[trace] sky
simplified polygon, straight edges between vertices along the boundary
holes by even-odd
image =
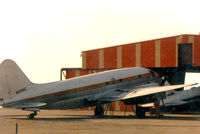
[[[21,68],[32,82],[39,83],[43,83],[60,80],[60,69],[63,67],[81,67],[81,51],[93,49],[140,41],[182,34],[199,34],[200,30],[200,19],[199,15],[200,11],[200,0],[169,0],[165,1],[159,0],[90,0],[10,0],[3,1],[0,1],[0,63],[5,59],[13,59]]]

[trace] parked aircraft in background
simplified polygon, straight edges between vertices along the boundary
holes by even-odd
[[[188,110],[189,107],[184,105],[191,105],[196,102],[200,102],[200,87],[193,87],[193,88],[186,90],[181,91],[177,91],[175,90],[166,92],[166,97],[167,98],[163,99],[163,103],[161,100],[160,102],[160,106],[164,109],[168,111],[180,111],[179,109],[181,109],[181,111],[184,111]],[[152,107],[153,105],[153,103],[148,103],[150,104],[145,104],[141,106],[143,107]],[[188,109],[185,109],[186,107]],[[182,109],[183,107],[184,109]]]
[[[15,108],[24,110],[33,111],[28,117],[31,119],[42,109],[73,109],[94,106],[96,106],[95,111],[95,115],[103,115],[104,111],[101,105],[115,101],[124,101],[125,104],[136,104],[136,114],[137,116],[141,117],[145,115],[145,113],[137,104],[141,104],[153,102],[160,100],[165,98],[165,92],[171,90],[181,88],[188,86],[195,85],[193,84],[178,85],[166,86],[160,86],[162,82],[157,73],[156,73],[149,69],[137,67],[131,68],[118,69],[89,75],[78,77],[63,81],[59,81],[45,84],[35,84],[29,81],[29,80],[13,60],[4,60],[0,65],[0,100],[1,106],[8,108]]]
[[[164,99],[164,105],[167,107],[168,111],[185,111],[190,109],[190,105],[191,107],[192,105],[195,110],[195,106],[197,108],[196,104],[200,102],[200,87],[194,87],[188,90],[178,91],[171,92],[168,94],[167,95],[166,99]]]

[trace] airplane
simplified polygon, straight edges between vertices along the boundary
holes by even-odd
[[[161,86],[162,80],[157,73],[149,69],[140,67],[117,69],[112,70],[88,75],[77,77],[62,81],[58,81],[44,84],[36,84],[31,82],[15,62],[9,59],[3,61],[0,65],[0,106],[7,108],[13,108],[25,110],[33,112],[27,116],[29,119],[33,119],[41,109],[57,109],[59,110],[83,108],[85,107],[96,106],[94,113],[97,116],[104,115],[104,110],[102,104],[110,103],[116,101],[122,101],[126,104],[136,104],[136,116],[141,117],[145,117],[145,111],[137,104],[142,104],[154,102],[162,99],[166,97],[165,92],[167,91],[181,88],[194,85],[194,84],[171,85],[169,86]]]
[[[172,92],[168,94],[167,95],[166,99],[163,100],[165,108],[166,106],[167,108],[167,110],[172,112],[175,111],[183,111],[185,110],[186,112],[186,109],[189,110],[191,106],[196,107],[196,104],[200,102],[200,87],[194,87],[188,90],[178,91],[176,91]],[[162,103],[161,107],[163,105]]]
[[[169,112],[178,111],[182,110],[180,111],[186,110],[185,107],[189,108],[189,104],[190,106],[192,105],[196,102],[200,102],[200,87],[192,87],[191,89],[179,91],[174,90],[170,91],[167,91],[166,94],[166,98],[162,100],[160,100],[160,106],[163,110],[167,110]],[[154,104],[153,103],[150,103],[142,105],[142,107],[147,107],[145,108],[149,107],[149,108],[154,106]]]

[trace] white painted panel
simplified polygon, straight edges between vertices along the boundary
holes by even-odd
[[[200,73],[195,73],[187,72],[185,76],[185,84],[198,83],[200,83]],[[184,90],[187,90],[193,88],[191,87],[196,87],[200,86],[200,84],[195,85],[190,87],[185,87]]]

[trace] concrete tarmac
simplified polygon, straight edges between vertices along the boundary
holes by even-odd
[[[35,119],[31,120],[27,119],[27,115],[31,113],[27,111],[9,109],[0,109],[0,134],[16,134],[16,122],[18,125],[18,134],[79,134],[140,134],[170,134],[174,133],[179,134],[200,134],[200,115],[198,114],[188,115],[190,114],[164,114],[164,117],[157,118],[149,116],[143,119],[139,119],[133,116],[127,116],[129,115],[133,115],[133,113],[128,113],[123,118],[124,112],[114,112],[115,116],[109,116],[102,118],[97,118],[93,117],[93,111],[68,110],[41,110],[38,114]]]

